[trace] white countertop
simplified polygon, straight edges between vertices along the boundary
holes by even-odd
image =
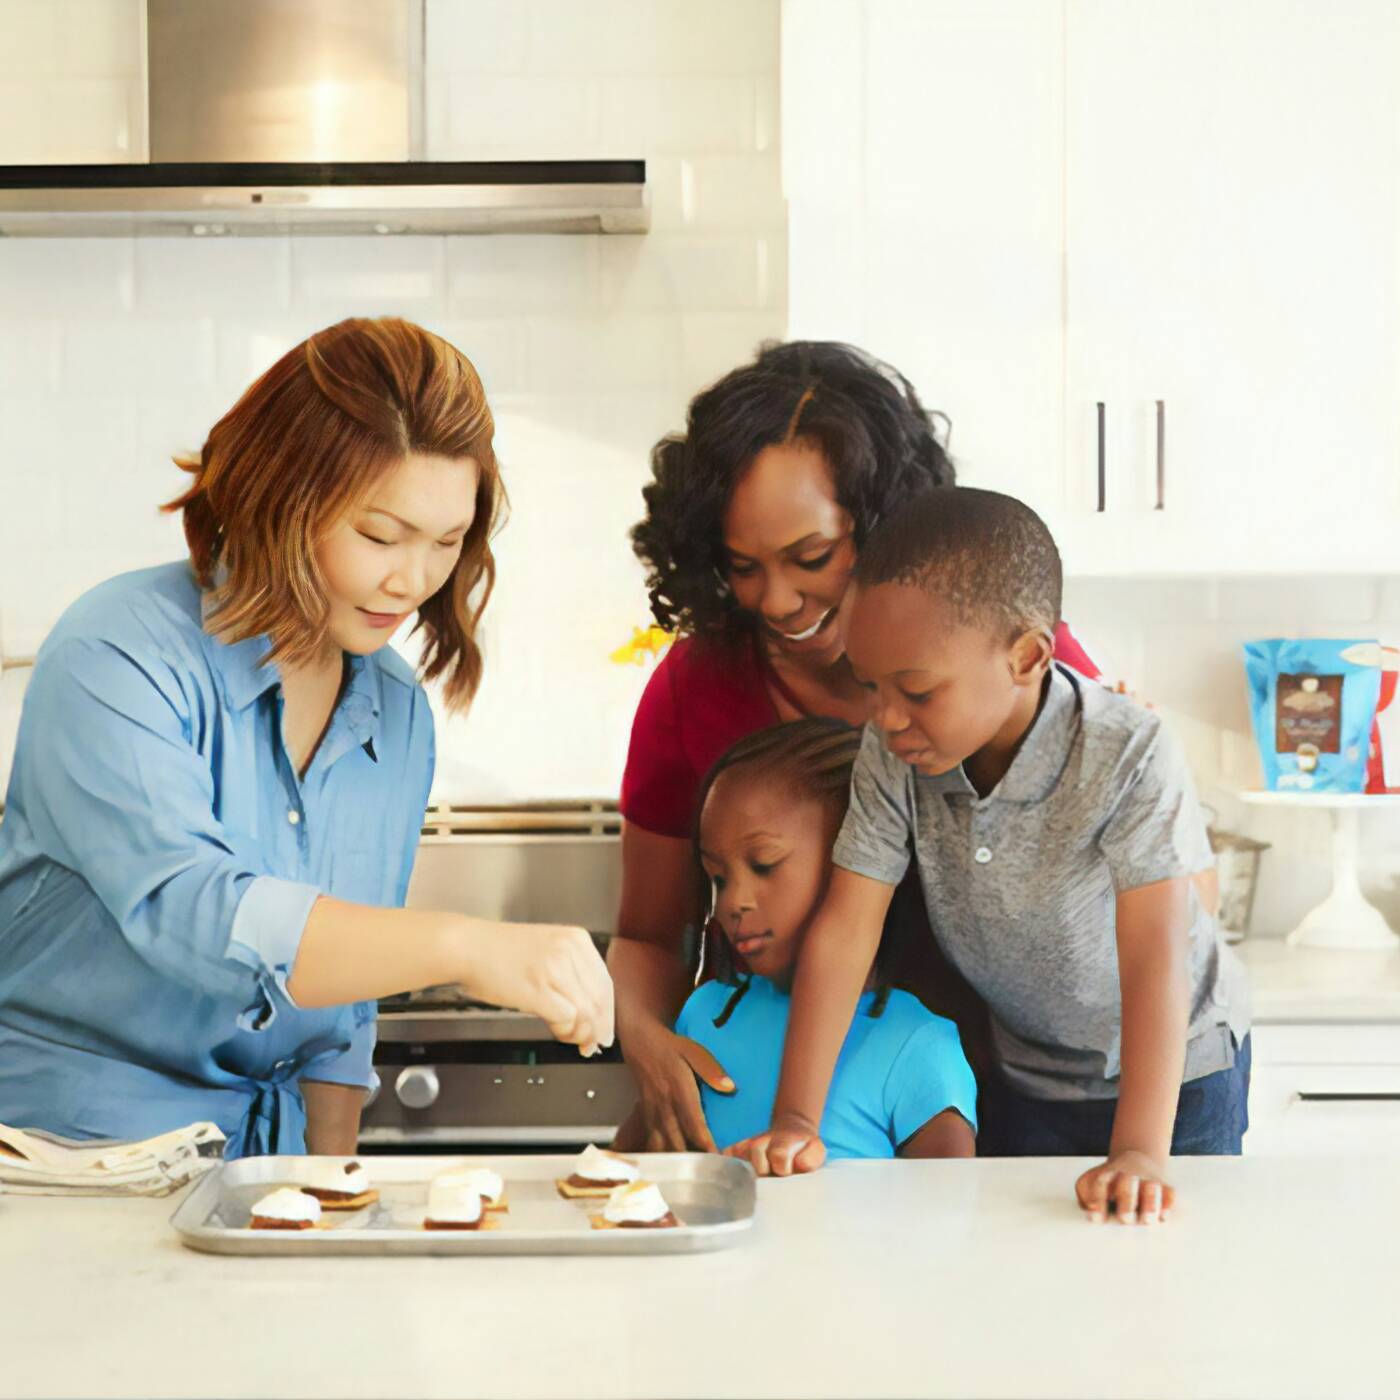
[[[1400,1022],[1400,951],[1360,951],[1288,946],[1282,939],[1247,939],[1233,948],[1249,972],[1255,1022]]]
[[[718,1253],[658,1258],[229,1258],[186,1251],[166,1224],[176,1201],[0,1197],[5,1303],[0,1309],[0,1395],[13,1396],[870,1396],[1400,1396],[1392,1288],[1400,1221],[1393,1160],[1180,1159],[1174,1173],[1183,1198],[1175,1219],[1160,1227],[1088,1226],[1071,1200],[1076,1164],[1068,1160],[840,1163],[812,1177],[760,1183],[758,1222],[744,1245]]]

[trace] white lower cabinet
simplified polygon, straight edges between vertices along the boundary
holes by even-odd
[[[1249,1101],[1250,1128],[1243,1142],[1246,1153],[1258,1155],[1333,1155],[1355,1153],[1400,1154],[1400,1025],[1265,1024],[1252,1028],[1253,1060]]]

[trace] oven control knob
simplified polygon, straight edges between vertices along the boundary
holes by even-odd
[[[429,1107],[437,1100],[440,1090],[439,1080],[434,1068],[430,1066],[411,1066],[400,1072],[395,1084],[395,1091],[402,1104],[412,1109],[423,1109]]]

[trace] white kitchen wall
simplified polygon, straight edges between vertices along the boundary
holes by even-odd
[[[1072,579],[1066,586],[1065,615],[1095,655],[1104,656],[1110,679],[1121,678],[1144,700],[1154,705],[1183,743],[1205,801],[1222,827],[1272,843],[1262,860],[1253,931],[1267,936],[1286,934],[1330,887],[1329,828],[1326,813],[1253,807],[1240,802],[1238,792],[1262,786],[1262,774],[1251,728],[1240,646],[1246,640],[1282,636],[1400,639],[1400,577],[1300,575],[1285,577],[1162,579]],[[1395,928],[1400,931],[1400,812],[1362,814],[1362,885]]]
[[[439,720],[439,796],[478,800],[616,793],[630,718],[646,672],[609,664],[608,654],[650,617],[626,531],[639,515],[650,444],[682,422],[688,397],[786,325],[785,223],[778,167],[778,0],[428,0],[426,116],[429,158],[645,157],[654,207],[647,236],[4,241],[0,252],[0,643],[7,654],[32,653],[66,603],[104,576],[180,556],[179,523],[154,509],[182,486],[169,454],[193,447],[253,377],[309,332],[349,315],[403,314],[448,337],[478,364],[493,404],[513,517],[499,540],[499,584],[486,624],[487,679],[469,719]],[[144,159],[139,0],[0,0],[0,163]]]

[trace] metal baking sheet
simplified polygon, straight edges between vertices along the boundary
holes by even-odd
[[[663,1254],[714,1250],[736,1244],[753,1223],[756,1195],[754,1173],[745,1161],[699,1153],[629,1154],[640,1164],[643,1177],[656,1182],[681,1224],[680,1228],[593,1230],[588,1217],[602,1208],[602,1200],[566,1200],[558,1194],[555,1180],[569,1176],[577,1154],[553,1155],[371,1156],[360,1159],[379,1192],[379,1202],[353,1212],[323,1212],[323,1228],[301,1231],[249,1230],[252,1204],[276,1186],[305,1184],[311,1162],[349,1162],[351,1158],[255,1157],[223,1163],[206,1175],[175,1211],[170,1221],[186,1246],[205,1252],[261,1256],[338,1255]],[[427,1231],[423,1227],[429,1181],[439,1173],[468,1166],[490,1166],[504,1178],[509,1208],[495,1229],[479,1231]]]

